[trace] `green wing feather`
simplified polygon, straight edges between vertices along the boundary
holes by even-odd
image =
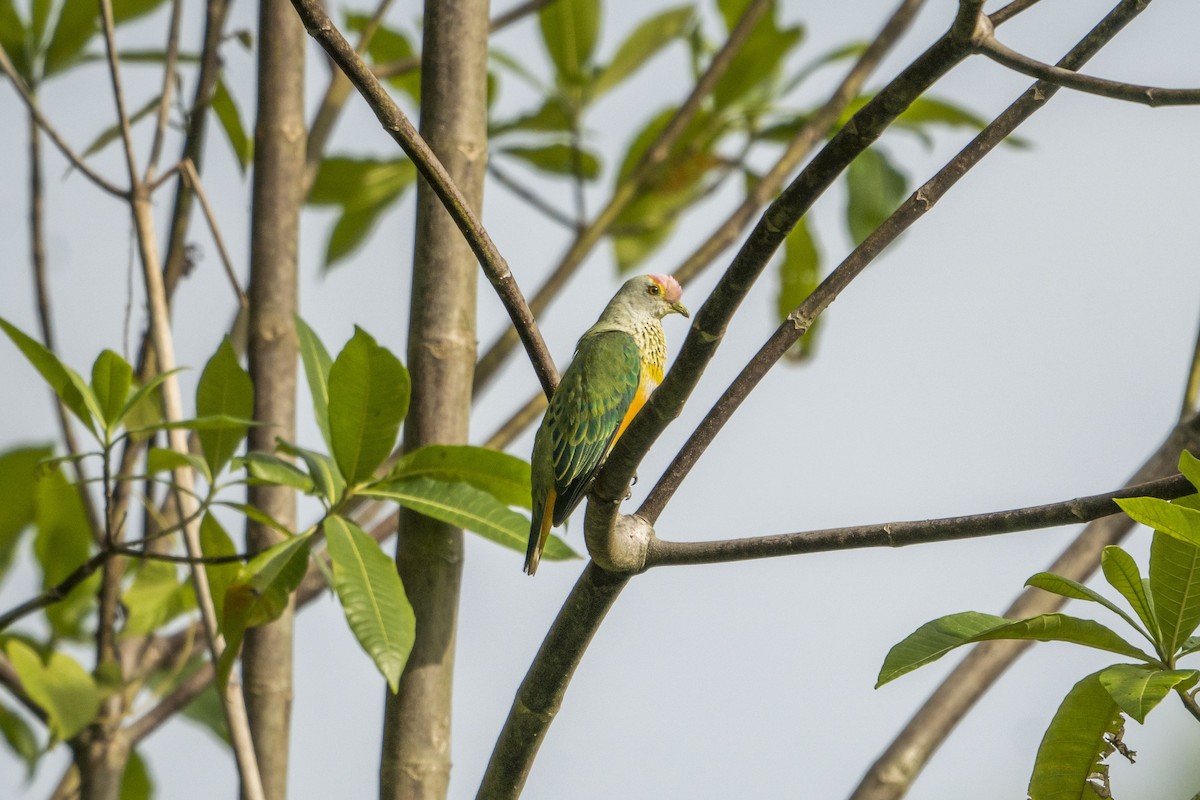
[[[574,359],[560,381],[535,440],[533,482],[535,487],[553,485],[556,493],[553,511],[553,525],[561,525],[583,498],[591,479],[602,463],[637,392],[640,379],[640,354],[633,336],[621,331],[608,331],[587,336],[580,343]],[[535,497],[535,511],[545,511],[537,508],[539,498]]]

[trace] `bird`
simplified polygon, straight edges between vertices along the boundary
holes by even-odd
[[[579,339],[571,362],[552,397],[536,435],[531,459],[532,521],[524,568],[527,575],[535,574],[551,528],[562,525],[585,496],[592,481],[611,449],[662,379],[666,360],[666,340],[661,320],[673,312],[689,318],[689,312],[681,301],[682,290],[675,278],[664,275],[642,275],[627,280],[609,302],[597,321]]]

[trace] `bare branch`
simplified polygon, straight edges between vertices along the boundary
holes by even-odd
[[[145,183],[152,184],[164,143],[176,83],[180,28],[182,13],[182,0],[172,0],[171,15],[168,25],[168,36],[163,73],[163,84],[156,119],[156,128],[144,179]]]
[[[1051,84],[1109,98],[1144,104],[1152,107],[1200,104],[1200,89],[1182,89],[1145,86],[1092,77],[1067,69],[1039,62],[1005,46],[990,33],[979,42],[979,51],[994,61],[1018,72]]]
[[[670,565],[703,564],[871,547],[900,547],[909,545],[949,541],[1045,528],[1090,521],[1122,512],[1113,499],[1145,496],[1172,499],[1195,493],[1196,489],[1181,474],[1129,486],[1111,492],[1025,508],[930,520],[895,522],[710,542],[672,542],[652,538],[645,568]]]
[[[444,167],[364,62],[350,46],[324,10],[315,0],[291,0],[311,36],[318,42],[345,73],[364,98],[384,128],[401,147],[433,189],[467,241],[517,329],[544,390],[549,394],[557,384],[557,372],[531,312],[507,264],[457,186],[451,180]]]
[[[56,585],[47,589],[40,594],[0,615],[0,633],[24,616],[47,607],[63,599],[76,587],[93,574],[112,556],[108,553],[102,552],[92,556],[70,573]]]

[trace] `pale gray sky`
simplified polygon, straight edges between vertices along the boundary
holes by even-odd
[[[995,152],[849,288],[827,314],[816,360],[803,367],[778,366],[727,426],[671,503],[657,528],[665,539],[704,539],[997,510],[1099,492],[1118,486],[1159,443],[1177,414],[1199,317],[1197,109],[1152,109],[1063,92],[1019,131],[1033,147]],[[928,619],[967,608],[995,613],[1078,532],[1069,528],[890,551],[860,551],[720,566],[661,569],[635,579],[618,600],[579,669],[529,779],[526,798],[842,798],[959,655],[874,691],[874,678],[889,647]],[[519,555],[469,535],[458,648],[451,797],[472,797],[516,687],[583,563],[547,564],[533,581],[521,574]],[[327,598],[299,616],[291,792],[295,799],[375,795],[384,684],[350,635],[337,604]],[[1011,670],[935,757],[910,794],[912,798],[1022,797],[1040,737],[1059,700],[1077,679],[1110,661],[1063,645],[1039,645]],[[48,159],[49,251],[56,320],[65,360],[84,371],[102,346],[121,351],[130,249],[127,211],[72,174],[53,152]],[[335,352],[358,324],[403,355],[412,204],[408,198],[353,260],[323,279],[318,266],[332,218],[322,211],[304,217],[302,313]],[[1200,6],[1166,1],[1152,6],[1088,66],[1092,74],[1172,87],[1200,84]],[[1200,789],[1200,729],[1170,700],[1142,726],[1129,722],[1125,741],[1140,753],[1137,765],[1113,764],[1114,786],[1119,796],[1184,798]],[[25,116],[8,86],[0,95],[0,240],[5,246],[0,316],[34,331],[25,221]],[[689,407],[642,466],[629,508],[639,501],[702,414],[773,328],[774,281],[769,273],[751,295]],[[179,720],[149,739],[143,749],[164,798],[234,797],[233,762],[205,731]],[[626,120],[641,120],[687,91],[684,53],[676,48],[593,111],[587,125],[611,163],[629,135]],[[219,341],[233,305],[208,235],[195,229],[206,257],[181,291],[176,322],[180,363],[200,367]],[[563,252],[565,235],[492,183],[483,218],[528,292]],[[0,446],[48,439],[53,427],[46,391],[12,346],[0,345]],[[619,281],[603,246],[541,323],[560,366]],[[1053,62],[1107,11],[1109,3],[1043,3],[1001,30],[1006,44]],[[785,4],[784,19],[808,23],[805,58],[874,32],[895,4],[889,0]],[[99,67],[46,86],[43,106],[80,148],[111,120],[108,84]],[[944,79],[934,91],[990,119],[1030,83],[979,56]],[[218,134],[212,136],[206,181],[241,273],[245,275],[248,192]],[[537,386],[528,364],[516,358],[473,414],[473,439],[480,442]],[[965,131],[942,131],[931,151],[904,134],[888,134],[883,145],[917,185],[969,140]],[[946,28],[956,3],[931,1],[872,86],[899,70]],[[395,152],[364,106],[352,102],[337,131],[335,152]],[[827,270],[849,252],[839,185],[813,211]],[[45,759],[33,785],[21,785],[16,761],[0,752],[0,795],[46,796],[68,758],[63,749]],[[670,272],[720,218],[716,211],[696,214],[645,269]],[[609,55],[633,22],[664,2],[609,2],[601,50]],[[481,279],[479,340],[486,347],[507,319]],[[534,24],[525,21],[500,35],[497,44],[524,57],[539,52]],[[9,607],[36,589],[28,557],[0,590],[0,607]],[[233,45],[226,50],[231,81],[249,87],[254,61]],[[685,291],[685,303],[698,308],[728,256]],[[156,91],[152,69],[125,71],[134,97]],[[411,31],[420,7],[406,0],[388,18]],[[312,48],[310,97],[323,91],[325,66]],[[530,100],[508,79],[498,102],[519,108]],[[123,174],[115,147],[95,159],[105,175]],[[122,34],[141,42],[163,24],[156,17]],[[1144,565],[1150,533],[1141,529],[1127,545]],[[235,4],[235,27],[253,27],[254,7]],[[551,184],[546,196],[569,208],[568,185]],[[673,353],[686,325],[674,317],[666,322]],[[528,457],[532,433],[515,442],[511,452]],[[566,541],[581,549],[578,514]],[[243,114],[253,107],[250,88],[241,89]],[[301,441],[319,440],[306,417]],[[136,288],[132,335],[142,323]],[[609,182],[589,195],[597,208]]]

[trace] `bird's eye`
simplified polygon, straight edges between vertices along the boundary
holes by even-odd
[[[648,289],[649,294],[653,295],[657,295],[661,294],[661,288],[658,284],[652,283]]]

